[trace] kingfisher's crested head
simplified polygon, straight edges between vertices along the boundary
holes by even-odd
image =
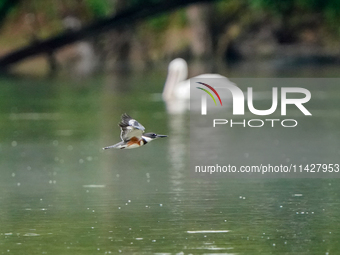
[[[149,142],[153,140],[159,138],[163,138],[168,136],[166,135],[161,135],[153,133],[145,133],[141,136],[148,142]]]

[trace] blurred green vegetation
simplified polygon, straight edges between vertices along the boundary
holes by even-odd
[[[339,24],[340,26],[340,1],[336,0],[286,0],[282,1],[272,0],[248,0],[249,5],[255,9],[264,11],[268,11],[276,15],[281,16],[297,14],[301,14],[301,20],[303,17],[303,15],[307,13],[316,15],[321,16],[320,18],[324,19],[329,27],[333,29],[337,29],[337,32],[340,33]],[[322,20],[319,21],[322,22]]]
[[[340,32],[339,28],[340,22],[340,1],[336,0],[286,0],[282,1],[272,0],[224,0],[220,1],[212,1],[216,12],[222,14],[226,14],[234,10],[242,7],[242,10],[237,10],[242,12],[256,11],[280,17],[288,15],[286,18],[293,18],[294,14],[299,14],[302,20],[305,14],[314,14],[321,18],[320,23],[325,20],[327,25],[331,28],[337,28]],[[138,0],[119,0],[115,1],[109,0],[85,0],[57,1],[35,0],[25,0],[20,2],[16,7],[9,9],[11,16],[21,15],[26,11],[42,13],[50,20],[56,19],[58,20],[67,12],[82,16],[88,20],[107,16],[120,11],[122,9],[137,5],[145,5],[149,3],[157,3],[161,0],[150,0],[146,1]],[[159,16],[150,19],[149,23],[152,28],[158,31],[166,28],[171,22],[171,17],[168,14]],[[177,19],[180,25],[186,24],[186,19],[185,14],[182,10],[181,15],[182,19]],[[7,0],[0,0],[0,9],[9,1]],[[12,17],[8,22],[14,21]]]
[[[199,57],[195,52],[195,48],[203,47],[196,43],[207,39],[207,43],[202,41],[201,45],[211,45],[212,50],[207,49],[207,51],[227,59],[248,47],[253,49],[250,53],[255,52],[253,56],[272,56],[286,50],[278,47],[287,44],[294,44],[307,45],[313,47],[314,52],[320,52],[318,47],[323,47],[325,53],[338,54],[336,50],[340,35],[340,1],[336,0],[217,0],[211,2],[210,6],[205,5],[197,12],[184,8],[171,12],[157,15],[131,26],[127,26],[122,30],[129,30],[127,36],[102,37],[97,40],[114,46],[114,39],[119,38],[128,41],[128,48],[133,49],[134,59],[153,60],[165,59],[173,56],[192,57]],[[43,39],[57,35],[65,29],[63,19],[69,15],[79,19],[83,26],[102,18],[111,16],[133,6],[144,6],[149,4],[160,3],[165,0],[71,0],[60,0],[56,1],[46,0],[18,0],[18,4],[9,8],[7,13],[2,20],[2,26],[0,26],[0,55],[7,51],[32,43],[36,39]],[[204,34],[194,25],[198,23],[205,25]],[[9,0],[0,0],[0,10],[5,4]],[[238,55],[250,57],[249,51]],[[249,47],[244,42],[253,44]],[[101,55],[111,55],[105,52]],[[238,48],[234,52],[235,44]]]
[[[91,9],[93,16],[98,17],[104,17],[111,14],[113,11],[113,6],[110,5],[109,1],[90,0],[84,0],[86,7],[87,5],[90,11]]]
[[[249,9],[267,12],[275,15],[282,16],[289,14],[298,12],[302,14],[308,12],[316,15],[320,15],[327,20],[328,24],[334,27],[340,25],[340,1],[336,0],[286,0],[282,1],[272,0],[225,0],[223,1],[215,1],[215,8],[219,11],[223,10],[223,6],[233,7],[231,6],[246,6],[245,13]],[[88,15],[94,18],[103,17],[107,16],[122,9],[121,6],[126,7],[137,5],[144,5],[150,3],[157,3],[162,1],[156,0],[151,1],[131,0],[120,1],[102,0],[82,0],[78,1],[74,0],[68,1],[57,1],[35,0],[25,0],[10,10],[12,15],[20,15],[24,9],[31,9],[32,11],[43,12],[51,19],[55,18],[58,19],[60,14],[59,13],[61,9],[67,9],[72,12],[83,11]],[[151,22],[152,26],[160,29],[164,28],[165,24],[170,21],[163,16],[159,17],[153,18]],[[7,0],[0,0],[0,10],[9,1]],[[165,2],[169,0],[164,0]]]

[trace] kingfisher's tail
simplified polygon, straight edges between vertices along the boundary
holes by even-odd
[[[118,143],[110,146],[104,147],[103,150],[114,148],[120,149],[124,146],[121,146],[125,143],[122,141]]]

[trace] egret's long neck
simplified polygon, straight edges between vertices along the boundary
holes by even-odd
[[[170,63],[168,71],[168,75],[165,84],[162,96],[164,100],[168,100],[172,99],[176,85],[187,78],[187,66],[185,61],[183,59],[183,63],[174,62]]]
[[[172,98],[174,91],[174,89],[177,83],[180,82],[179,77],[177,70],[173,70],[171,73],[171,70],[168,74],[165,84],[163,92],[163,98],[164,100],[168,100]]]

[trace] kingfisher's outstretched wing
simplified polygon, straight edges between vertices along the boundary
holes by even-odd
[[[144,132],[145,128],[138,122],[134,119],[133,119],[128,115],[126,113],[122,115],[122,119],[119,125],[121,129],[121,134],[120,136],[123,141],[127,141],[131,139],[133,137],[137,137],[135,138],[141,139],[141,137]]]

